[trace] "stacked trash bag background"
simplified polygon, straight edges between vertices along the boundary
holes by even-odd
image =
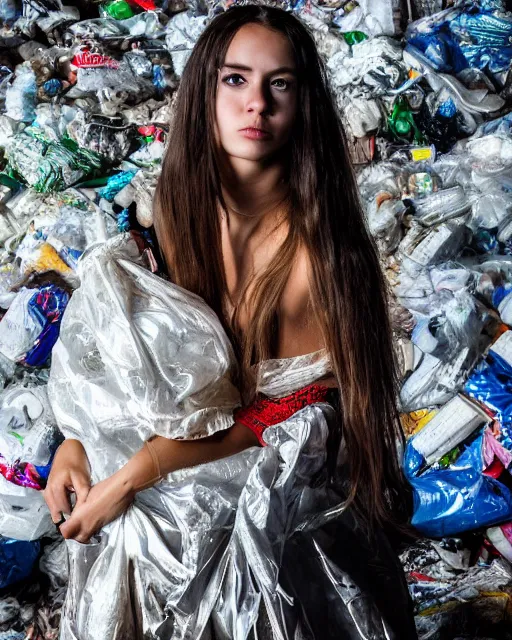
[[[396,342],[403,378],[400,398],[403,427],[407,437],[403,467],[414,491],[414,525],[423,537],[403,550],[401,558],[415,604],[420,638],[512,638],[512,159],[512,13],[498,0],[444,4],[438,0],[413,0],[401,6],[397,0],[300,0],[280,5],[296,14],[309,26],[326,61],[336,99],[345,123],[369,226],[377,242],[389,282]],[[80,257],[91,245],[130,230],[151,255],[152,200],[181,73],[191,49],[210,18],[230,4],[211,0],[113,0],[63,5],[60,0],[0,0],[0,386],[0,616],[0,640],[56,639],[66,583],[66,550],[51,522],[42,495],[55,452],[62,439],[49,405],[46,389],[52,352],[67,303],[79,283],[74,271]]]

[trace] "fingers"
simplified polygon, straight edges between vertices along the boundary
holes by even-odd
[[[63,513],[69,514],[71,511],[71,506],[68,492],[63,482],[57,482],[59,481],[49,483],[43,493],[43,495],[50,512],[52,520],[55,523],[59,522],[62,518]]]
[[[91,488],[90,477],[85,476],[81,473],[75,473],[71,472],[71,478],[76,496],[76,503],[75,508],[81,506],[86,500]]]
[[[96,531],[96,529],[86,524],[85,519],[80,512],[74,511],[73,515],[60,527],[60,531],[65,539],[73,539],[84,544],[88,543]]]

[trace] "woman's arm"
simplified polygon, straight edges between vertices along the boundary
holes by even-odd
[[[124,513],[132,502],[136,493],[153,485],[170,472],[231,456],[250,447],[260,445],[256,436],[250,429],[236,422],[231,428],[204,439],[189,441],[177,441],[158,436],[145,444],[141,450],[130,459],[126,465],[110,477],[91,488],[85,501],[75,507],[71,516],[59,529],[65,538],[72,538],[80,542],[86,542],[105,525],[111,522]]]

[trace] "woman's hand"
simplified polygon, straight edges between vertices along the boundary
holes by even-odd
[[[92,487],[89,492],[86,501],[75,507],[71,516],[59,529],[65,539],[74,539],[79,542],[86,543],[103,527],[122,515],[132,503],[135,493],[130,484],[126,482],[121,474],[117,473],[112,476],[100,482]]]
[[[89,493],[91,484],[89,463],[84,447],[78,440],[68,439],[57,450],[43,495],[51,514],[52,520],[56,523],[61,521],[63,514],[70,514],[72,509],[70,499],[70,493],[76,493],[76,507],[84,503]]]

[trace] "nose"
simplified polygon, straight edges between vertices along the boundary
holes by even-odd
[[[272,99],[270,91],[266,83],[254,82],[251,86],[247,96],[247,101],[246,108],[249,113],[256,113],[262,115],[268,115],[272,109]]]

